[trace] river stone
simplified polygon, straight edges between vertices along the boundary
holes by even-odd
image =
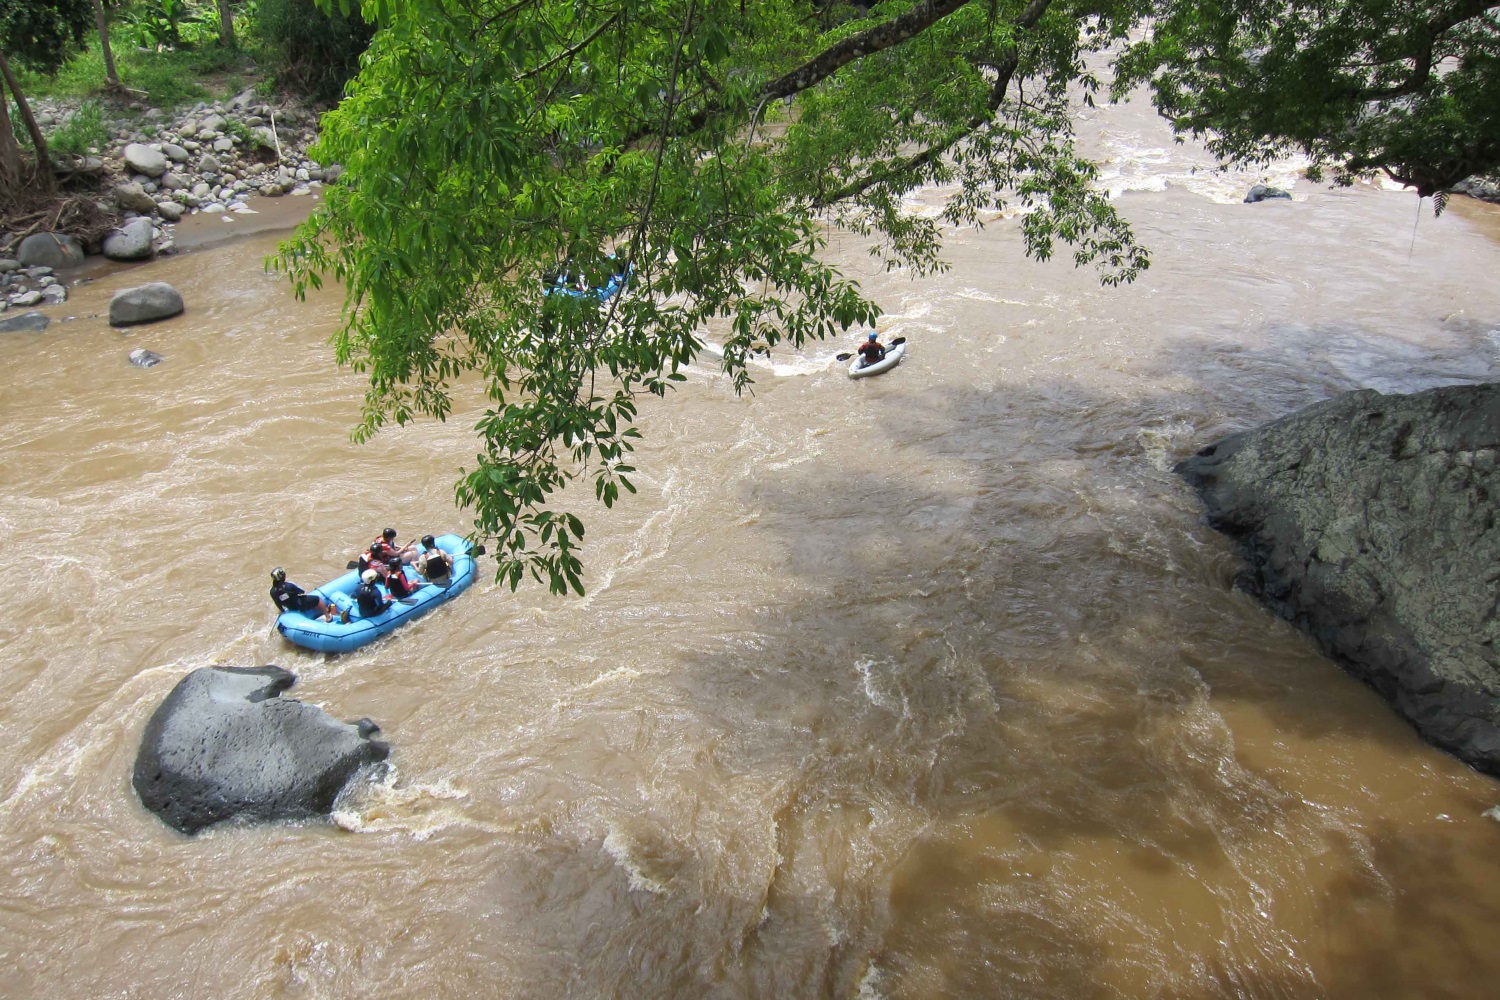
[[[338,722],[319,708],[278,696],[295,682],[295,675],[275,665],[250,668],[206,667],[192,671],[177,684],[147,723],[134,769],[133,784],[143,804],[172,827],[188,835],[229,819],[265,822],[308,819],[328,815],[339,793],[360,768],[386,759],[389,745],[368,738],[377,727],[367,721],[357,724]]]
[[[1256,203],[1264,200],[1277,199],[1284,199],[1288,200],[1292,198],[1291,194],[1283,190],[1265,185],[1259,184],[1252,186],[1244,199],[1244,203]]]
[[[185,163],[189,158],[189,152],[181,146],[173,143],[167,143],[163,145],[162,151],[169,159],[175,163]]]
[[[199,172],[205,174],[216,174],[222,170],[222,165],[218,158],[211,154],[206,154],[200,159],[199,166]]]
[[[153,255],[152,241],[155,231],[149,218],[139,217],[128,221],[105,238],[103,245],[103,255],[113,260],[128,261],[148,259]],[[152,208],[157,207],[153,201]]]
[[[0,275],[7,274],[20,269],[21,265],[19,261],[8,258],[0,258]]]
[[[31,290],[19,294],[11,299],[11,303],[19,307],[27,307],[39,304],[43,301],[43,296],[41,292],[36,290]]]
[[[163,282],[153,282],[145,285],[116,292],[110,303],[110,325],[120,326],[153,321],[177,315],[184,311],[184,303],[178,291],[170,285]]]
[[[1352,392],[1211,445],[1177,469],[1204,496],[1210,524],[1235,539],[1250,563],[1239,584],[1315,639],[1322,648],[1383,694],[1429,740],[1487,773],[1500,773],[1500,523],[1500,383],[1439,388],[1411,395],[1383,395],[1373,390]]]
[[[27,237],[21,243],[17,253],[17,261],[23,267],[40,265],[56,268],[74,267],[83,263],[85,256],[83,248],[76,238],[66,234],[54,233],[38,233]]]
[[[199,128],[200,134],[203,132],[220,132],[225,126],[226,122],[224,118],[217,114],[210,114],[199,122]]]
[[[157,212],[164,221],[174,223],[178,221],[182,218],[184,211],[181,205],[172,201],[163,201],[157,203]]]
[[[0,319],[0,333],[19,332],[39,332],[44,331],[50,322],[50,318],[41,312],[32,311],[17,316],[4,319]]]
[[[163,360],[161,355],[143,348],[136,348],[129,353],[128,360],[132,365],[144,368],[154,367]]]
[[[149,177],[159,177],[166,171],[168,164],[167,156],[140,143],[129,143],[123,150],[122,157],[127,165],[133,170]]]
[[[141,212],[151,212],[154,208],[156,200],[146,193],[142,185],[133,182],[117,185],[114,191],[114,199],[121,209]]]

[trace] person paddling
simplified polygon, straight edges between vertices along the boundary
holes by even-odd
[[[391,607],[392,602],[382,597],[376,585],[381,575],[374,569],[366,569],[361,576],[361,583],[355,590],[353,595],[358,605],[362,618],[375,618]]]
[[[435,538],[430,534],[421,539],[423,551],[416,564],[419,572],[430,581],[440,581],[447,580],[452,570],[452,561],[448,554],[436,546]]]
[[[868,335],[866,342],[859,347],[857,352],[862,356],[864,367],[874,364],[884,359],[886,355],[886,348],[879,343],[877,331],[872,330]]]
[[[310,617],[316,617],[323,621],[331,621],[337,613],[319,594],[306,592],[301,588],[287,580],[283,567],[276,567],[271,574],[273,582],[270,594],[279,611],[284,612],[294,610]]]
[[[400,562],[392,562],[385,580],[386,586],[392,598],[403,599],[410,597],[418,588],[406,575],[405,571]]]

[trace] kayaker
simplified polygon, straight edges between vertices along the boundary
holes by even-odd
[[[407,598],[418,589],[408,578],[402,565],[398,562],[391,564],[390,569],[385,581],[388,590],[392,598],[399,599]]]
[[[447,553],[437,547],[433,535],[427,535],[420,540],[424,551],[417,561],[417,567],[424,577],[434,581],[447,579],[451,573],[453,563]]]
[[[276,567],[271,573],[273,585],[269,593],[280,612],[295,610],[309,616],[315,616],[324,621],[331,621],[337,613],[319,594],[306,592],[301,588],[287,580],[283,567]]]
[[[863,357],[863,368],[885,359],[887,349],[879,343],[877,332],[873,330],[868,334],[866,342],[859,347],[857,352]]]
[[[361,583],[355,590],[353,595],[363,618],[375,618],[391,607],[392,601],[382,598],[376,584],[381,575],[373,568],[364,571],[361,577]]]

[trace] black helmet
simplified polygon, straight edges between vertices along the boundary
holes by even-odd
[[[388,541],[394,539],[398,532],[392,527],[386,527],[382,533],[382,538]]]
[[[271,571],[271,575],[273,582],[278,583],[285,581],[286,575],[285,570],[281,567],[276,567]]]
[[[426,549],[431,549],[436,548],[435,537],[429,534],[422,537],[421,542],[422,546]]]

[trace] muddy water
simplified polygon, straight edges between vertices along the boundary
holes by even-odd
[[[1409,195],[1298,185],[1295,203],[1237,204],[1252,177],[1214,175],[1139,114],[1089,122],[1089,136],[1155,264],[1133,288],[1101,291],[1088,273],[1022,260],[1014,219],[952,235],[952,271],[927,281],[880,273],[847,241],[830,246],[889,310],[882,328],[914,345],[897,374],[851,383],[827,345],[776,358],[742,399],[705,364],[673,398],[646,407],[640,495],[610,512],[589,511],[587,599],[483,586],[390,639],[346,657],[303,654],[272,634],[267,569],[280,563],[304,586],[322,582],[386,523],[408,534],[466,527],[450,500],[478,407],[351,446],[361,386],[329,360],[337,299],[297,303],[259,265],[275,238],[263,233],[81,285],[49,331],[0,339],[0,524],[12,553],[14,597],[0,628],[10,692],[0,711],[0,993],[9,996],[435,997],[1465,997],[1489,994],[1499,972],[1500,786],[1424,745],[1378,699],[1230,586],[1237,563],[1169,466],[1209,440],[1351,388],[1397,391],[1496,378],[1500,354],[1500,214],[1468,202],[1417,223]],[[143,721],[184,671],[205,663],[270,663],[294,669],[301,697],[345,718],[374,716],[395,746],[395,775],[339,810],[338,825],[213,831],[190,841],[170,833],[138,806],[128,780]],[[146,274],[184,291],[187,315],[122,335],[103,322],[109,294]],[[149,371],[125,363],[137,345],[167,358]]]

